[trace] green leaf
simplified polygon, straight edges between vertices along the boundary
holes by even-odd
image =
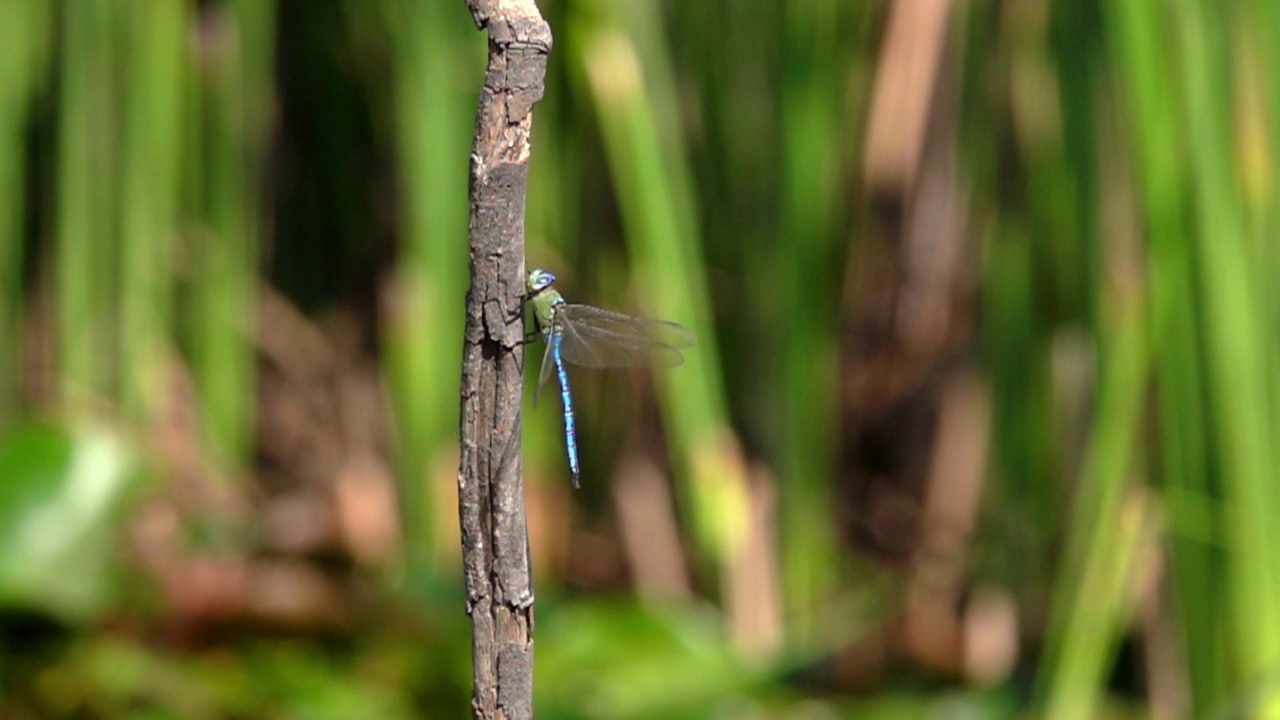
[[[48,613],[66,621],[83,621],[105,610],[108,599],[114,536],[119,524],[112,522],[135,475],[129,450],[112,435],[99,429],[73,435],[52,428],[31,426],[19,429],[0,441],[0,548],[0,607],[14,607]]]

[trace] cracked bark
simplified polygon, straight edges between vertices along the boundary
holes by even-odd
[[[458,491],[467,610],[472,622],[473,672],[472,710],[475,718],[532,718],[533,591],[523,499],[520,439],[524,328],[522,303],[525,289],[524,218],[532,109],[543,93],[546,61],[553,39],[533,0],[466,0],[474,21],[489,34],[488,66],[480,96],[471,162],[469,243],[471,284],[468,290],[461,392],[460,461]]]

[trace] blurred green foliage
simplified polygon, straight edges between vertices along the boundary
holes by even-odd
[[[952,5],[937,40],[939,87],[928,86],[923,166],[938,161],[962,220],[920,235],[958,238],[952,324],[932,340],[945,350],[913,353],[906,293],[946,248],[912,249],[913,222],[947,217],[938,195],[892,196],[877,179],[874,112],[914,87],[880,88],[895,26],[920,2],[551,0],[540,4],[555,33],[545,97],[535,112],[527,226],[529,264],[555,270],[567,297],[681,321],[700,335],[686,367],[653,376],[576,373],[585,490],[569,496],[555,402],[526,406],[526,468],[538,547],[537,706],[544,717],[1273,717],[1280,704],[1280,294],[1273,279],[1280,273],[1280,3],[1263,0],[980,0]],[[0,499],[0,715],[7,717],[451,717],[466,713],[470,649],[451,533],[463,298],[467,288],[468,156],[486,49],[461,0],[214,0],[16,0],[0,4]],[[171,520],[148,503],[172,504],[177,555],[252,563],[281,554],[260,511],[284,474],[269,451],[273,372],[309,342],[265,321],[268,292],[280,292],[313,329],[356,324],[347,348],[320,361],[319,387],[365,359],[386,404],[367,443],[394,468],[398,545],[376,562],[322,547],[299,562],[357,598],[334,624],[302,627],[217,615],[216,589],[165,577],[144,549]],[[904,421],[868,441],[882,399],[913,381],[931,401],[928,427],[944,432],[935,386],[958,367],[975,379],[990,407],[979,525],[965,537],[954,612],[993,587],[1012,599],[1016,663],[988,681],[885,652],[899,620],[908,625],[923,550],[891,553],[857,478],[893,484],[942,446]],[[626,522],[616,489],[640,462],[669,469],[678,540],[698,599],[626,600],[600,541]],[[923,489],[903,490],[926,537]],[[202,616],[178,600],[186,588],[215,609]],[[326,458],[325,447],[297,445],[285,457]],[[768,618],[772,635],[751,624],[747,604]]]
[[[129,449],[118,439],[99,431],[69,434],[42,427],[11,428],[0,447],[0,518],[0,541],[6,549],[0,560],[0,601],[5,607],[46,614],[63,621],[82,622],[98,620],[110,607],[115,588],[113,541],[137,474]]]

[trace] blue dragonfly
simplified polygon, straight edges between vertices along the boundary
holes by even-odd
[[[534,268],[527,277],[528,300],[533,305],[535,321],[546,345],[535,395],[547,381],[554,365],[559,382],[563,408],[567,452],[574,488],[579,486],[579,469],[573,408],[565,362],[592,368],[673,367],[683,364],[684,359],[680,351],[695,345],[695,334],[677,323],[635,317],[587,305],[567,303],[558,291],[551,287],[556,278],[552,273]]]

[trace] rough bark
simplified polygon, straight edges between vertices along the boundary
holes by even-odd
[[[473,627],[473,716],[477,718],[532,718],[533,592],[523,500],[520,439],[523,364],[524,218],[532,108],[542,95],[551,35],[533,0],[467,0],[477,26],[489,32],[488,66],[479,102],[470,176],[470,287],[468,292],[461,392],[461,454],[458,489],[467,607]]]

